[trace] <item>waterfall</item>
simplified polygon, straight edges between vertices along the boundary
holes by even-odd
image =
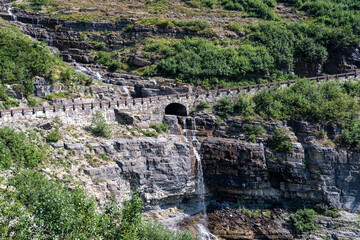
[[[7,10],[8,15],[11,17],[11,22],[13,22],[20,25],[21,30],[23,31],[27,30],[27,28],[25,24],[19,21],[18,20],[17,16],[12,12],[13,8],[9,6]]]
[[[218,240],[216,236],[211,233],[208,229],[207,216],[205,197],[206,193],[206,188],[204,182],[203,172],[203,168],[201,159],[200,154],[197,148],[199,144],[198,140],[196,137],[197,130],[196,127],[196,119],[192,117],[188,117],[184,119],[183,131],[183,135],[186,142],[190,142],[192,147],[193,153],[196,159],[197,170],[195,183],[196,187],[196,194],[200,200],[200,204],[201,212],[203,216],[200,223],[198,223],[196,227],[199,233],[200,238],[203,240]],[[192,123],[190,125],[190,130],[188,126],[188,121]]]
[[[197,149],[198,141],[196,137],[196,133],[197,131],[195,118],[191,117],[188,117],[184,119],[184,121],[183,134],[186,142],[190,142],[192,146],[193,153],[196,159],[197,172],[196,175],[196,194],[200,199],[200,204],[201,210],[205,218],[206,218],[206,211],[205,196],[206,192],[203,175],[202,164],[201,160],[200,155]],[[188,121],[192,122],[191,123],[190,125],[191,129],[188,128]]]
[[[209,229],[202,224],[197,224],[197,229],[199,233],[199,235],[202,240],[218,240],[218,238],[208,230]]]
[[[12,9],[14,9],[12,7],[8,7],[7,11],[9,16],[10,16],[12,21],[17,22],[19,22],[17,20],[17,16],[16,15],[12,13]]]
[[[127,99],[131,98],[130,90],[129,90],[128,86],[123,86],[122,89],[123,89],[125,94],[126,94],[127,98],[126,96]]]

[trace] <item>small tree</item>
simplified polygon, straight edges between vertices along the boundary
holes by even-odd
[[[98,136],[108,138],[111,136],[111,132],[109,126],[106,121],[105,119],[99,111],[97,111],[93,117],[92,120],[92,124],[90,128],[92,133],[96,136]]]
[[[316,212],[312,209],[300,209],[295,213],[290,216],[290,221],[294,228],[300,231],[301,232],[311,232],[315,230],[316,228],[315,229],[314,217],[316,216]]]

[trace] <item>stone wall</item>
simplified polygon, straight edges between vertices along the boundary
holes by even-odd
[[[234,88],[205,91],[167,95],[154,97],[130,99],[114,101],[104,101],[89,103],[80,103],[57,105],[44,107],[24,108],[5,110],[0,111],[0,124],[7,125],[20,121],[25,121],[30,122],[39,119],[59,119],[66,124],[77,125],[81,125],[88,124],[96,111],[100,111],[110,124],[119,122],[114,111],[127,113],[136,119],[135,123],[139,126],[146,126],[151,122],[162,122],[166,106],[172,103],[179,103],[185,106],[189,114],[196,104],[202,100],[214,104],[221,98],[228,97],[232,99],[236,99],[238,95],[243,93],[252,94],[259,90],[276,85],[280,85],[280,87],[286,87],[296,82],[298,80],[290,80],[292,81],[275,82],[245,86]],[[311,80],[325,81],[332,78],[353,79],[359,77],[359,72],[358,72],[311,78]]]

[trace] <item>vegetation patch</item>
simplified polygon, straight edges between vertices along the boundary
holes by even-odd
[[[312,209],[308,209],[304,208],[306,209],[300,209],[295,212],[297,213],[292,214],[290,217],[290,221],[293,227],[299,231],[302,232],[311,232],[315,230],[316,229],[315,226],[314,219],[316,215],[316,212]]]
[[[44,43],[40,43],[32,40],[15,27],[7,23],[0,19],[0,108],[7,108],[17,106],[19,102],[8,97],[6,91],[5,84],[16,85],[18,91],[22,93],[26,98],[31,98],[35,88],[33,81],[35,76],[41,76],[53,82],[61,82],[67,85],[75,83],[83,84],[87,85],[91,84],[92,80],[77,72],[72,68],[66,65],[59,56],[53,55]]]
[[[158,224],[147,222],[142,217],[143,203],[138,194],[134,192],[130,200],[126,201],[122,209],[117,202],[110,200],[105,206],[104,212],[100,213],[97,209],[95,199],[87,197],[84,190],[80,187],[70,190],[68,186],[63,183],[47,177],[42,174],[32,170],[23,170],[3,184],[6,184],[7,188],[0,189],[0,227],[0,237],[3,239],[48,239],[52,238],[61,239],[151,239],[178,239],[189,240],[194,238],[188,233],[181,233],[171,232]]]
[[[219,0],[219,1],[226,9],[240,11],[245,11],[251,15],[249,16],[252,16],[262,18],[268,20],[273,20],[276,18],[274,13],[272,9],[273,8],[275,7],[277,3],[276,0]]]
[[[152,128],[158,133],[167,133],[168,131],[168,125],[165,123],[160,124],[152,123],[150,124],[150,128]]]
[[[47,135],[46,140],[49,142],[56,142],[62,139],[62,135],[59,130],[59,126],[55,126],[55,129],[53,130]]]
[[[276,128],[272,136],[268,141],[269,146],[277,152],[288,152],[294,149],[294,147],[291,143],[286,133],[286,129],[282,128]]]
[[[41,146],[36,140],[36,134],[32,132],[28,134],[21,132],[16,132],[15,130],[8,127],[0,128],[0,169],[8,169],[12,167],[22,167],[33,168],[46,159],[45,150]]]
[[[91,132],[96,136],[108,138],[111,136],[111,132],[110,127],[106,121],[106,120],[102,114],[98,111],[94,114],[94,115],[92,119],[92,123],[90,127]]]

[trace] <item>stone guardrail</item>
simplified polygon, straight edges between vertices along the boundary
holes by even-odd
[[[180,94],[173,94],[153,97],[143,98],[126,99],[122,99],[115,101],[106,101],[94,102],[82,103],[64,104],[41,107],[16,108],[5,110],[0,110],[0,117],[3,117],[5,115],[9,115],[14,116],[14,114],[21,112],[24,116],[26,112],[27,113],[31,112],[34,114],[39,111],[46,113],[46,111],[54,111],[61,110],[66,111],[66,109],[77,109],[82,108],[83,110],[87,107],[95,108],[93,107],[98,106],[101,108],[105,106],[111,107],[112,106],[119,106],[123,104],[127,105],[130,104],[137,105],[135,104],[140,103],[148,102],[150,103],[162,100],[163,99],[171,99],[183,97],[189,98],[191,93],[182,93]],[[239,92],[244,89],[249,89],[260,88],[276,85],[281,85],[285,84],[290,85],[300,80],[298,79],[294,79],[296,80],[279,81],[267,83],[257,84],[237,87],[220,89],[204,91],[198,91],[191,94],[196,96],[205,94],[207,95],[216,93],[238,91]],[[320,76],[308,78],[310,80],[315,80],[319,82],[321,81],[345,77],[346,78],[360,76],[360,71],[355,71],[353,72],[340,74]]]

